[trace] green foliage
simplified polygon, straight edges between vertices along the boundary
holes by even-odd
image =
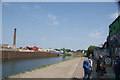
[[[67,53],[63,53],[63,56],[72,56],[72,55]]]
[[[71,52],[73,50],[69,49],[66,49],[66,52]]]
[[[64,52],[62,53],[73,52],[73,50],[69,49],[62,48],[64,49],[60,49]]]
[[[76,50],[76,52],[82,52],[82,50]]]
[[[61,49],[63,52],[64,54],[65,52],[65,48]]]
[[[100,49],[100,47],[96,46],[89,46],[87,51],[87,55],[88,57],[91,53],[93,55],[94,50]]]
[[[55,49],[56,51],[60,51],[60,49]]]
[[[87,51],[89,50],[84,50],[85,53],[89,52]]]
[[[86,54],[87,50],[77,50],[76,50],[76,52],[83,52],[84,51]]]
[[[71,54],[65,54],[65,56],[71,56]]]

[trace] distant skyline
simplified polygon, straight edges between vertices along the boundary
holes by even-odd
[[[118,7],[117,3],[113,2],[6,2],[2,3],[2,43],[5,44],[9,44],[11,47],[13,43],[13,32],[14,28],[17,28],[17,47],[33,46],[37,46],[41,48],[63,48],[76,49],[74,50],[81,49],[86,49],[91,45],[99,46],[105,42],[108,35],[109,27],[110,24],[114,21],[118,14]]]

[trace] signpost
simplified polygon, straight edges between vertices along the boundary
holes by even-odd
[[[110,65],[111,63],[111,59],[110,58],[106,58],[105,61],[105,62],[106,65]]]

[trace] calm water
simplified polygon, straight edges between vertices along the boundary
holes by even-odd
[[[44,65],[52,64],[62,61],[66,59],[72,58],[74,57],[69,56],[71,57],[64,57],[60,56],[60,57],[44,58],[40,58],[32,59],[27,59],[15,60],[17,59],[13,60],[5,61],[2,63],[2,74],[3,78],[7,78],[8,76],[9,75],[16,74],[26,71],[36,68],[40,67]]]

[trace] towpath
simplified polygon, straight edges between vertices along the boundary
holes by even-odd
[[[69,60],[57,63],[58,64],[54,64],[40,69],[34,70],[30,72],[23,73],[15,75],[16,76],[12,76],[9,78],[71,78],[75,77],[78,78],[82,78],[83,76],[83,70],[82,66],[83,60],[86,58],[82,57],[79,57]]]

